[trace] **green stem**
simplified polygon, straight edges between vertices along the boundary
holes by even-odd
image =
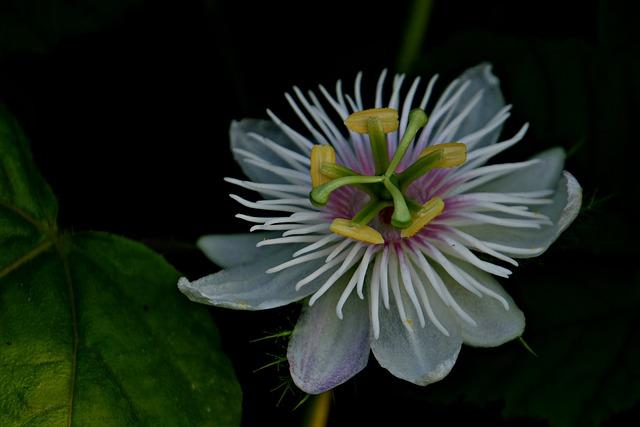
[[[403,195],[399,189],[388,178],[383,181],[385,187],[389,192],[393,200],[394,210],[391,221],[392,225],[397,228],[407,228],[411,223],[411,215]]]
[[[357,176],[361,174],[359,174],[348,167],[333,163],[323,162],[320,168],[320,172],[327,177],[334,179],[343,177],[348,176]]]
[[[338,164],[332,163],[322,163],[320,170],[322,174],[332,179],[340,178],[348,176],[360,176],[360,174],[347,167]],[[375,190],[370,186],[358,184],[354,184],[353,186],[366,193],[373,197],[376,195]]]
[[[313,400],[306,420],[304,424],[307,427],[326,427],[328,422],[331,405],[332,394],[331,390],[322,393],[316,396],[313,396]]]
[[[395,171],[406,152],[409,146],[417,133],[427,122],[427,115],[422,109],[414,109],[409,114],[409,119],[408,124],[392,160],[385,173],[386,178],[387,177],[391,176]]]
[[[313,189],[310,194],[310,198],[311,202],[322,207],[326,204],[331,193],[337,189],[348,185],[365,184],[378,183],[383,181],[385,177],[375,176],[347,176],[335,179]]]
[[[407,197],[405,200],[409,209],[412,213],[416,213],[422,209],[422,205],[416,201],[412,199]]]
[[[419,56],[431,13],[433,0],[414,0],[408,12],[408,17],[404,33],[404,38],[400,48],[400,52],[397,59],[397,68],[399,72],[407,72],[411,66]]]
[[[360,224],[365,225],[369,223],[381,210],[387,207],[392,206],[392,202],[386,201],[376,200],[372,200],[366,205],[353,217],[352,222]]]
[[[426,174],[429,170],[433,169],[435,164],[442,160],[443,155],[441,151],[434,151],[434,152],[420,158],[410,166],[398,175],[398,180],[400,189],[403,193],[412,182]]]

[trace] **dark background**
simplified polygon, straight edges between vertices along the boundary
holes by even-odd
[[[106,230],[143,241],[164,255],[191,279],[215,270],[192,244],[202,233],[244,231],[246,225],[232,217],[237,208],[227,196],[231,187],[221,177],[241,175],[228,150],[229,120],[264,116],[267,106],[284,119],[293,118],[282,95],[294,84],[311,89],[320,83],[330,86],[340,77],[349,86],[358,70],[363,70],[370,91],[382,67],[395,71],[412,8],[402,3],[329,2],[297,3],[196,0],[188,1],[92,1],[90,6],[61,1],[0,1],[0,100],[18,117],[32,143],[35,160],[60,199],[60,224],[75,230]],[[419,54],[404,70],[413,75],[441,74],[441,83],[481,61],[491,61],[514,111],[504,132],[511,133],[527,120],[532,124],[528,138],[507,155],[517,159],[559,144],[571,153],[566,166],[585,187],[584,212],[569,231],[541,260],[526,261],[515,276],[513,295],[529,317],[528,339],[536,350],[566,338],[544,335],[544,309],[564,313],[577,307],[578,331],[585,336],[564,360],[538,370],[548,376],[548,385],[532,389],[543,408],[510,401],[518,377],[508,373],[527,369],[530,356],[518,342],[493,350],[464,349],[453,373],[442,383],[423,389],[399,381],[375,365],[336,391],[331,423],[338,426],[349,420],[372,424],[385,418],[400,426],[413,420],[421,425],[484,421],[496,425],[547,425],[538,418],[554,409],[574,386],[578,395],[586,377],[594,376],[594,394],[580,400],[579,405],[607,404],[606,413],[617,412],[608,425],[627,425],[640,416],[639,371],[625,371],[637,352],[638,305],[632,303],[628,317],[588,317],[593,295],[616,295],[618,299],[598,303],[617,311],[628,294],[637,295],[638,281],[636,145],[640,90],[640,60],[634,10],[623,2],[587,1],[483,2],[435,1]],[[276,407],[282,388],[271,392],[287,374],[286,364],[252,372],[283,353],[287,341],[249,341],[293,326],[298,306],[262,313],[242,313],[212,310],[244,391],[244,425],[297,425],[305,410],[292,410],[303,394],[289,391]],[[559,299],[528,299],[526,288],[537,283],[564,288]],[[619,347],[603,369],[598,349],[614,345],[589,332],[597,323]],[[577,364],[583,366],[573,386],[570,378],[554,384],[554,377]],[[483,383],[482,372],[493,359],[506,363]],[[467,395],[481,383],[487,388],[487,399]],[[606,384],[622,372],[630,384]],[[610,388],[620,391],[624,399],[608,398]],[[559,394],[544,404],[544,393]],[[503,422],[502,411],[513,418]],[[589,415],[578,421],[589,425]],[[582,294],[583,285],[594,292]]]

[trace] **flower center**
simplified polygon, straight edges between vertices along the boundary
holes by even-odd
[[[387,225],[391,225],[391,219],[393,212],[393,208],[391,207],[387,207],[383,209],[382,209],[379,214],[379,218],[381,222]]]
[[[415,109],[410,112],[407,127],[392,158],[388,157],[388,144],[386,134],[398,130],[398,111],[388,108],[359,111],[349,116],[345,121],[346,127],[351,131],[368,135],[371,146],[375,168],[375,175],[369,176],[359,174],[351,169],[336,163],[336,155],[332,147],[327,145],[315,145],[311,152],[310,171],[313,189],[310,194],[310,201],[317,206],[325,206],[332,192],[344,186],[353,186],[368,194],[370,200],[351,219],[336,218],[329,229],[336,234],[373,244],[381,244],[385,241],[379,232],[368,225],[375,217],[399,230],[403,238],[414,236],[444,210],[444,201],[436,196],[422,205],[407,195],[407,188],[416,180],[435,168],[452,168],[463,164],[466,159],[466,145],[454,142],[434,145],[422,151],[415,162],[401,172],[397,172],[398,167],[419,130],[427,124],[427,115],[422,109]]]

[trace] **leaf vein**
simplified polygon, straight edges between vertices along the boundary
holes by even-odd
[[[73,343],[69,392],[68,401],[68,420],[67,425],[72,426],[74,397],[77,369],[77,358],[79,337],[78,333],[77,314],[75,294],[68,259],[60,243],[57,246],[58,252],[63,264],[68,290],[72,322],[73,339]]]
[[[6,276],[29,261],[36,257],[43,252],[47,250],[53,245],[53,241],[49,239],[45,239],[26,253],[10,263],[0,271],[0,279]]]

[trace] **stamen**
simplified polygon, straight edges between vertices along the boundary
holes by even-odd
[[[435,167],[442,168],[450,168],[460,166],[466,161],[467,153],[467,148],[466,144],[455,142],[450,143],[446,143],[434,145],[423,150],[420,154],[420,158],[427,156],[432,153],[437,151],[441,153],[442,157],[440,163]]]
[[[409,226],[401,231],[401,237],[405,238],[414,236],[416,234],[421,230],[431,221],[443,212],[445,205],[443,200],[438,197],[434,197],[425,203],[419,211],[415,213]]]
[[[374,118],[378,120],[384,133],[388,133],[398,129],[398,111],[390,108],[375,108],[352,113],[344,122],[345,126],[351,131],[362,134],[367,134],[369,131],[369,119]]]
[[[375,244],[384,244],[384,239],[380,233],[374,229],[366,225],[355,223],[351,220],[342,218],[337,218],[333,220],[329,230],[336,234],[366,243]]]
[[[312,187],[315,188],[330,181],[331,178],[323,174],[321,168],[324,163],[328,163],[335,164],[336,160],[336,154],[334,149],[329,145],[314,145],[311,151],[310,162],[310,171]]]
[[[437,168],[450,168],[462,165],[466,159],[467,148],[465,144],[459,143],[446,143],[429,147],[421,152],[419,159],[401,173],[399,174],[398,179],[401,191],[405,191],[410,184],[431,170]]]

